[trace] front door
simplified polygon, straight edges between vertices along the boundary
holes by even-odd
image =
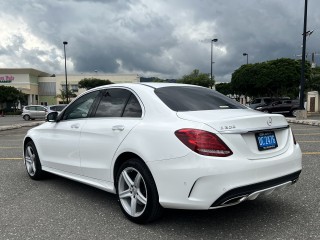
[[[91,112],[94,102],[99,94],[99,91],[94,91],[82,96],[73,102],[63,113],[60,119],[56,122],[45,123],[51,125],[50,129],[42,130],[44,131],[39,142],[41,147],[37,149],[43,149],[45,152],[41,161],[44,166],[63,171],[76,174],[81,174],[79,151],[79,142],[81,130],[85,124]]]

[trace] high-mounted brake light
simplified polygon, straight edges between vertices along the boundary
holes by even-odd
[[[232,155],[233,153],[227,145],[216,135],[212,133],[202,130],[194,129],[190,129],[186,128],[188,129],[182,129],[175,131],[175,134],[180,141],[193,151],[199,154],[209,156],[226,157]]]

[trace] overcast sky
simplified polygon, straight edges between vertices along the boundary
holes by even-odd
[[[33,68],[55,74],[64,74],[64,64],[63,41],[69,41],[66,46],[68,74],[93,73],[97,70],[98,74],[107,73],[135,73],[147,77],[153,76],[163,78],[179,78],[195,69],[205,73],[210,73],[211,39],[218,38],[213,48],[213,71],[216,81],[230,81],[232,72],[247,62],[243,52],[249,53],[249,63],[253,63],[285,57],[294,58],[301,53],[304,5],[304,0],[157,0],[1,0],[0,5],[0,68]],[[320,0],[309,0],[308,13],[308,30],[315,30],[307,41],[307,52],[320,52]]]

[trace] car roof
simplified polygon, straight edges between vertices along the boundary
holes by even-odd
[[[93,90],[103,89],[111,87],[111,88],[116,87],[124,87],[133,88],[142,87],[144,86],[156,89],[157,88],[167,87],[171,86],[184,87],[188,86],[193,87],[202,87],[200,86],[188,84],[176,83],[156,82],[140,82],[138,83],[127,83],[113,84],[105,85],[90,89],[91,90],[95,89]]]

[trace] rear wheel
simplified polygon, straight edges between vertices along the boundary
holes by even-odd
[[[23,118],[24,120],[29,121],[30,120],[30,116],[28,115],[24,115]]]
[[[295,117],[297,116],[297,113],[298,109],[293,109],[295,110],[291,110],[290,114]]]
[[[118,199],[122,210],[126,217],[132,221],[138,223],[147,223],[155,220],[160,217],[162,212],[162,208],[159,203],[159,199],[157,189],[153,178],[149,170],[143,162],[139,159],[131,159],[123,163],[118,172],[116,179],[116,184]]]
[[[30,141],[25,145],[24,154],[24,159],[27,172],[31,179],[38,180],[44,177],[44,173],[42,170],[41,164],[39,158],[36,148],[33,142],[31,141]]]

